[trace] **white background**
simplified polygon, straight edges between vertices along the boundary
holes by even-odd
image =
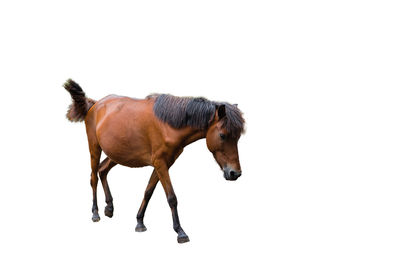
[[[400,266],[400,179],[399,73],[400,69],[399,6],[393,1],[212,1],[4,1],[0,3],[1,180],[0,187],[0,266]],[[158,186],[147,210],[145,221],[148,232],[135,233],[136,215],[152,168],[133,169],[117,166],[110,172],[109,180],[116,210],[112,219],[104,216],[104,194],[99,182],[98,194],[101,222],[91,222],[90,158],[83,124],[72,124],[65,119],[66,108],[72,100],[61,84],[68,78],[74,78],[91,98],[98,99],[112,93],[142,98],[155,92],[187,96],[200,96],[239,104],[247,121],[247,131],[240,141],[239,146],[243,175],[237,182],[226,182],[202,140],[188,147],[170,171],[179,203],[180,222],[192,241],[182,245],[177,243],[170,212],[163,190]]]

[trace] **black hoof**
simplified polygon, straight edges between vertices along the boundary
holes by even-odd
[[[183,230],[182,229],[178,231],[178,235],[177,239],[178,243],[185,243],[190,241],[189,238]]]
[[[179,244],[180,243],[185,243],[190,241],[188,236],[186,235],[182,236],[178,236],[177,240]]]
[[[106,206],[104,211],[105,215],[106,216],[110,218],[114,217],[113,216],[113,207],[108,207]]]
[[[138,223],[136,227],[135,226],[135,231],[138,232],[145,232],[147,229],[144,224]]]
[[[92,219],[93,222],[97,222],[100,221],[100,216],[97,214],[93,214]]]

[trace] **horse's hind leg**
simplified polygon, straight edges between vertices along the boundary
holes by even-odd
[[[143,222],[144,215],[149,201],[152,196],[152,195],[159,180],[157,174],[155,170],[153,170],[153,172],[148,183],[147,187],[145,191],[143,200],[138,212],[137,217],[137,225],[135,229],[136,232],[143,232],[147,230]]]
[[[101,149],[97,142],[92,142],[91,138],[87,138],[89,139],[89,147],[91,158],[91,169],[92,169],[90,182],[92,189],[93,193],[93,197],[92,214],[93,212],[92,221],[95,222],[100,221],[100,217],[98,213],[97,198],[97,194],[98,174],[99,164],[101,153]]]
[[[107,175],[111,168],[118,164],[107,157],[100,163],[99,172],[100,180],[101,180],[105,195],[105,200],[107,204],[104,211],[105,215],[111,218],[113,215],[114,208],[113,205],[113,200],[108,183],[107,179]]]

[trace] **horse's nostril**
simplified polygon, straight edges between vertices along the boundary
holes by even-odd
[[[224,168],[224,175],[225,179],[232,181],[236,180],[237,179],[241,176],[241,171],[237,171],[233,169],[229,168]]]
[[[239,178],[241,176],[241,172],[237,172],[237,171],[232,170],[229,172],[230,178],[235,179]]]

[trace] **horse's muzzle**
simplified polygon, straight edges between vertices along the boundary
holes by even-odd
[[[224,177],[226,180],[233,181],[237,180],[241,175],[242,173],[241,171],[237,171],[229,167],[225,167],[223,170],[224,174]]]

